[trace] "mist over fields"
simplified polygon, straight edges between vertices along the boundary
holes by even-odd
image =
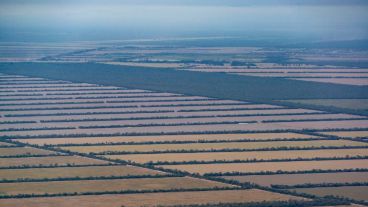
[[[190,37],[242,37],[252,39],[274,39],[299,42],[308,41],[343,40],[368,39],[368,4],[364,1],[332,1],[328,0],[318,1],[241,1],[233,0],[227,1],[221,0],[209,1],[205,0],[201,1],[181,0],[167,1],[163,0],[155,1],[140,0],[136,1],[116,1],[112,0],[106,1],[62,1],[62,2],[42,0],[32,1],[0,1],[0,41],[78,41],[135,39]]]

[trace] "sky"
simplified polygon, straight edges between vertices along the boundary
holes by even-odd
[[[61,1],[53,0],[1,0],[0,5],[0,41],[70,41],[113,40],[152,38],[195,37],[234,37],[267,38],[279,37],[286,39],[309,39],[314,41],[368,39],[368,1],[362,0],[103,0],[65,0]]]

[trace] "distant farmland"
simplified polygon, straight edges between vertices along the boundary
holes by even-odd
[[[305,108],[251,100],[245,100],[246,96],[232,100],[216,96],[186,93],[181,94],[171,90],[152,91],[141,87],[126,88],[114,83],[107,86],[82,81],[54,80],[20,75],[0,74],[0,131],[1,135],[0,150],[0,206],[37,206],[41,203],[48,206],[108,206],[203,205],[231,205],[235,203],[242,206],[292,206],[296,204],[304,206],[318,206],[322,203],[331,206],[353,203],[366,204],[368,200],[364,195],[352,196],[366,188],[368,166],[368,144],[365,140],[368,120],[364,114],[328,111],[318,108]],[[349,96],[360,90],[353,86],[341,86],[342,90],[354,90]],[[324,195],[343,196],[344,198],[325,198]],[[36,70],[29,70],[24,74],[36,75]],[[323,85],[324,90],[328,90],[329,85]]]

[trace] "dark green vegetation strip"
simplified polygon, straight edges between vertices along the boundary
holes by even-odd
[[[181,71],[162,69],[155,69],[140,67],[107,65],[90,63],[84,64],[27,63],[5,63],[0,65],[0,73],[17,74],[62,80],[117,86],[168,92],[214,97],[224,99],[247,100],[263,100],[286,99],[319,98],[368,98],[368,87],[341,85],[326,83],[317,83],[266,77],[259,77],[241,76],[217,73],[206,73],[187,71]]]

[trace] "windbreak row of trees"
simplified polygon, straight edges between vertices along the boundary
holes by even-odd
[[[146,163],[146,164],[151,165],[181,165],[202,164],[211,164],[232,163],[244,163],[275,162],[283,162],[304,161],[312,161],[333,160],[349,160],[364,159],[368,159],[368,156],[352,156],[354,157],[348,156],[344,156],[346,157],[332,157],[324,158],[320,157],[312,158],[308,158],[278,159],[267,159],[269,160],[261,159],[247,159],[243,160],[239,159],[231,160],[219,160],[203,161],[199,160],[185,161],[159,161],[155,162],[151,161]]]

